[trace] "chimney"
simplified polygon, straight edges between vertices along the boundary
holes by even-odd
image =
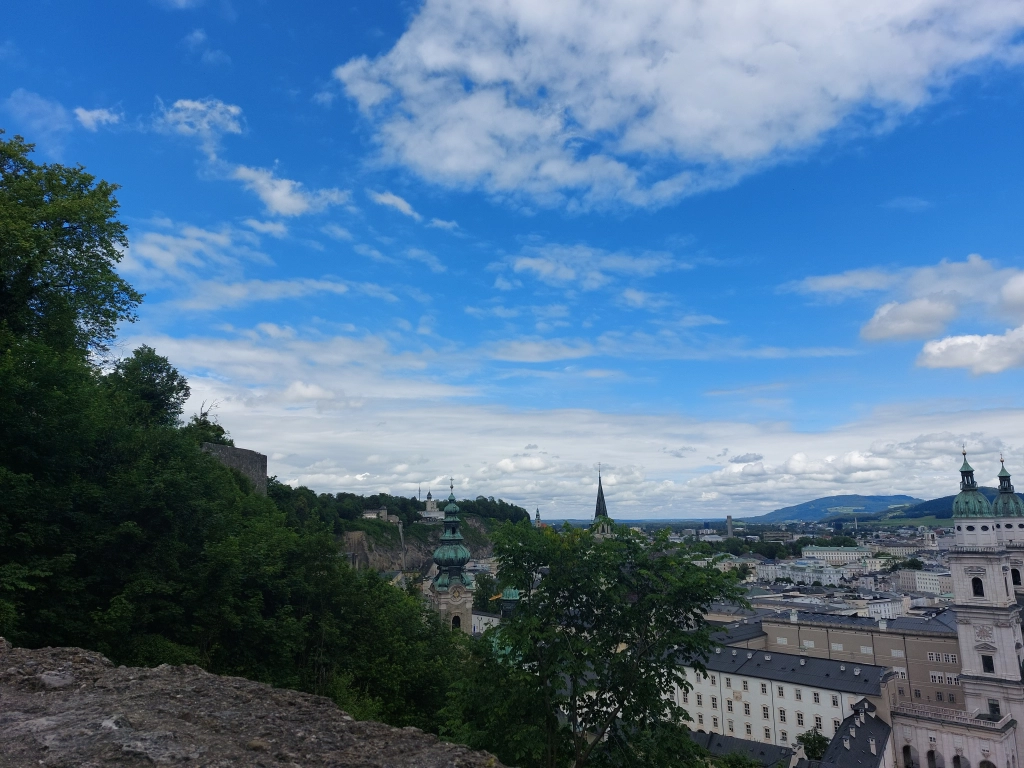
[[[843,740],[843,744],[845,749],[849,750],[850,748],[850,741],[848,737],[844,737]]]
[[[868,741],[870,750],[873,755],[877,754],[876,747],[876,742],[874,737],[869,737]]]

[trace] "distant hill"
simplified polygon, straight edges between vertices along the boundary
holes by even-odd
[[[910,519],[931,516],[941,519],[952,518],[952,505],[956,495],[951,495],[920,503],[901,512],[897,517]],[[998,489],[991,487],[979,487],[978,489],[991,502],[998,494]]]
[[[792,506],[779,509],[764,515],[743,519],[751,523],[776,523],[788,521],[815,522],[830,516],[840,514],[868,514],[888,511],[892,506],[910,504],[917,508],[922,506],[922,500],[907,495],[880,496],[836,495],[817,499]],[[949,497],[950,509],[953,497]],[[924,516],[929,513],[923,513],[918,516]]]

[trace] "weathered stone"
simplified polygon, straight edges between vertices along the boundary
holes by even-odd
[[[339,768],[502,768],[494,756],[447,743],[413,728],[394,728],[378,723],[354,720],[326,698],[284,690],[237,678],[214,676],[195,666],[162,666],[152,669],[116,667],[100,654],[73,648],[15,649],[0,637],[0,719],[0,768],[33,766],[98,768],[102,766],[185,765],[212,768],[216,766],[325,766]]]

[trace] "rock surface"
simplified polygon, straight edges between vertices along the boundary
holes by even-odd
[[[443,742],[415,728],[399,729],[377,723],[355,721],[327,698],[271,687],[239,678],[216,676],[194,666],[143,668],[116,667],[100,654],[73,648],[15,649],[0,637],[0,768],[28,766],[73,767],[177,765],[219,767],[248,766],[333,766],[339,768],[503,768],[494,756]]]

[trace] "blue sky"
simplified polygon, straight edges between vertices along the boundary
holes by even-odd
[[[831,493],[908,493],[927,498],[954,491],[959,445],[966,442],[981,476],[993,481],[1001,450],[1012,473],[1024,462],[1024,264],[1022,260],[1024,8],[1011,0],[794,3],[752,2],[458,2],[335,4],[169,0],[165,2],[41,3],[0,30],[0,127],[36,142],[40,159],[76,163],[116,183],[131,241],[122,272],[147,295],[138,322],[123,329],[120,353],[150,342],[190,376],[193,409],[210,401],[238,444],[268,453],[272,475],[321,490],[426,492],[452,473],[463,494],[502,496],[558,518],[591,514],[599,461],[615,517],[744,516]]]

